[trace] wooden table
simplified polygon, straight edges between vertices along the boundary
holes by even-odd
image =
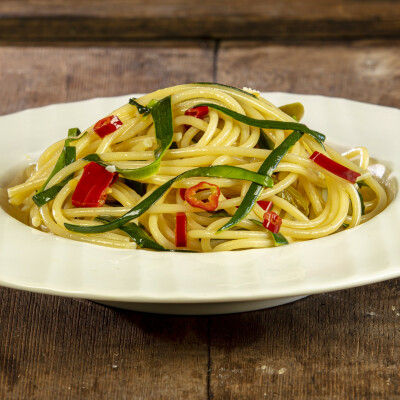
[[[400,300],[398,296],[400,279],[363,287],[311,296],[292,304],[271,309],[226,316],[187,317],[155,315],[116,310],[85,300],[64,298],[0,288],[0,399],[291,399],[400,399]],[[325,8],[317,6],[310,0],[303,2],[312,12],[302,14],[294,1],[288,13],[301,29],[299,34],[284,17],[286,11],[273,6],[276,2],[255,1],[250,11],[232,1],[230,9],[215,5],[213,17],[203,26],[199,22],[212,2],[206,0],[190,15],[179,12],[180,0],[164,2],[161,12],[148,13],[144,2],[137,1],[137,9],[123,13],[108,2],[97,0],[95,7],[88,7],[89,1],[69,1],[50,8],[50,2],[4,1],[0,4],[0,113],[4,114],[45,104],[149,91],[180,83],[195,81],[215,81],[240,87],[245,86],[264,91],[284,91],[336,96],[400,108],[400,42],[399,1],[327,2]],[[185,23],[197,27],[189,33],[176,23]],[[126,21],[143,28],[141,33],[127,26]],[[256,27],[264,26],[267,33],[256,35]],[[74,29],[62,33],[67,20]],[[158,21],[163,21],[161,28],[148,29]],[[250,27],[239,35],[235,27]],[[97,24],[100,20],[106,25],[102,31]],[[118,0],[126,8],[129,2]]]

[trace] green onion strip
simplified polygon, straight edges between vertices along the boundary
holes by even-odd
[[[61,182],[47,189],[46,188],[49,182],[53,176],[65,167],[71,164],[76,161],[76,147],[70,145],[70,143],[77,140],[82,138],[86,133],[80,136],[81,132],[78,128],[72,128],[68,130],[68,139],[65,140],[64,146],[58,159],[52,171],[43,185],[32,198],[36,205],[39,207],[54,199],[56,196],[71,178],[72,180],[73,174],[70,175]]]

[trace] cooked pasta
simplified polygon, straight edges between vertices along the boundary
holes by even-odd
[[[302,106],[297,103],[278,108],[250,89],[239,89],[223,85],[200,83],[181,85],[156,91],[129,102],[81,133],[76,129],[71,129],[68,138],[53,144],[44,151],[34,168],[29,168],[26,181],[8,189],[9,202],[28,214],[30,226],[70,239],[125,249],[140,247],[157,250],[185,250],[205,252],[263,248],[323,237],[345,229],[349,229],[367,221],[385,208],[388,200],[384,189],[368,170],[369,156],[366,148],[359,147],[342,154],[323,143],[324,136],[297,122],[302,116]]]

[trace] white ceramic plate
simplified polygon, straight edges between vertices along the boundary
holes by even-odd
[[[384,280],[400,276],[400,199],[396,196],[400,165],[400,110],[334,98],[276,93],[263,94],[277,106],[299,100],[305,105],[306,113],[304,121],[307,125],[327,135],[327,142],[349,148],[359,145],[366,146],[374,158],[381,161],[374,168],[374,173],[386,181],[393,199],[389,207],[377,217],[359,227],[324,238],[283,247],[208,254],[160,253],[143,250],[129,251],[96,246],[53,236],[26,226],[8,214],[4,187],[30,162],[35,161],[43,149],[53,142],[66,136],[67,129],[74,126],[85,128],[112,110],[127,102],[129,96],[96,99],[80,102],[56,105],[21,112],[0,118],[0,178],[1,196],[0,221],[0,285],[37,292],[91,299],[103,303],[140,311],[187,314],[217,314],[259,309],[289,302],[310,294],[347,288]]]

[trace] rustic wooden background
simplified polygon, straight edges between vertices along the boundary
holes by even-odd
[[[400,302],[399,297],[400,279],[363,287],[311,296],[295,303],[271,309],[226,316],[187,317],[154,315],[116,310],[86,300],[63,298],[0,288],[0,399],[11,399],[299,399],[310,400],[341,399],[400,399]],[[289,1],[215,2],[208,0],[196,3],[179,0],[159,1],[51,0],[3,0],[0,4],[0,114],[53,103],[155,90],[160,87],[192,81],[213,81],[263,90],[323,94],[396,107],[400,107],[400,3],[396,1]]]

